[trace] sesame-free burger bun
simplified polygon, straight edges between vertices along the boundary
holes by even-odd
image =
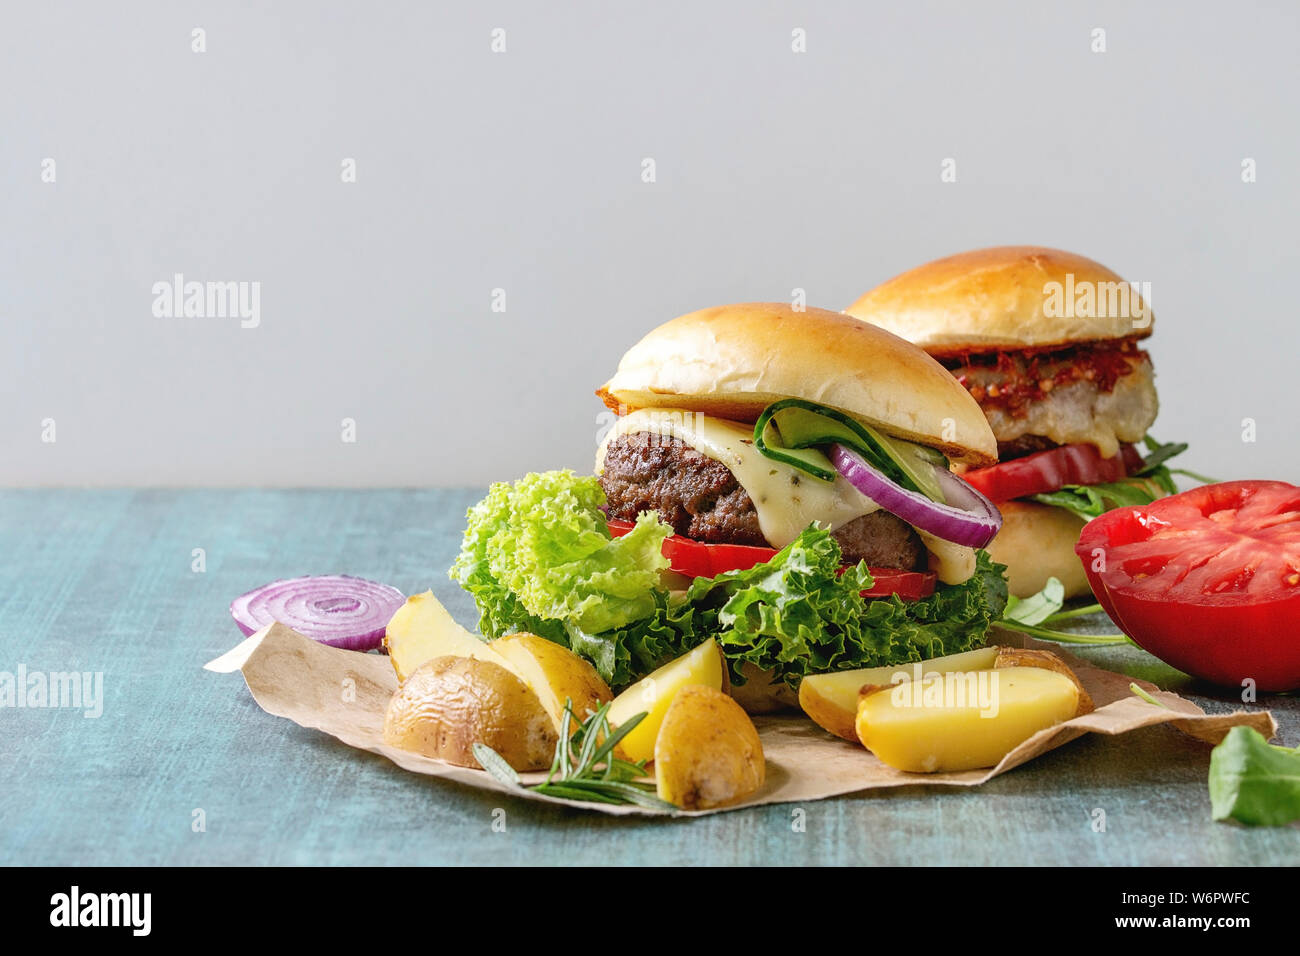
[[[1066,598],[1090,594],[1090,589],[1083,566],[1074,548],[1085,522],[1065,509],[1028,501],[1013,500],[998,503],[1004,524],[986,549],[993,561],[1006,565],[1009,593],[1023,599],[1041,591],[1049,577],[1056,577],[1064,584]]]
[[[840,313],[814,308],[798,310],[786,303],[745,303],[709,308],[675,318],[648,333],[624,355],[613,378],[596,392],[609,408],[621,412],[650,407],[682,408],[721,418],[753,422],[767,405],[783,398],[798,398],[832,407],[896,437],[937,448],[953,460],[975,466],[995,463],[998,445],[981,407],[945,368],[919,348],[889,332]]]
[[[845,313],[889,330],[939,357],[967,352],[1023,350],[1150,335],[1155,322],[1144,301],[1118,274],[1091,259],[1072,253],[1036,246],[1001,246],[965,252],[922,265],[890,280],[861,296]],[[1091,288],[1092,306],[1084,298]]]

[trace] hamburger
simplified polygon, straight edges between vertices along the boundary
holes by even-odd
[[[995,509],[948,472],[949,461],[976,469],[996,461],[997,443],[978,403],[943,367],[919,349],[885,331],[826,310],[775,303],[747,303],[707,309],[679,317],[653,330],[624,355],[614,376],[596,393],[617,417],[598,448],[595,466],[612,532],[622,533],[647,511],[656,515],[674,531],[664,547],[674,570],[688,578],[752,567],[791,543],[812,524],[829,528],[845,565],[865,564],[872,572],[871,597],[913,601],[968,583],[977,570],[976,549],[986,543],[1001,522]]]
[[[1153,365],[1142,345],[1155,325],[1148,301],[1115,272],[1084,256],[1042,247],[1008,246],[971,251],[931,262],[893,278],[859,298],[845,313],[911,341],[941,363],[982,409],[995,435],[998,465],[969,465],[963,477],[997,503],[1005,523],[988,550],[994,560],[1007,566],[1010,593],[1022,598],[1040,590],[1051,576],[1063,581],[1067,597],[1088,593],[1087,579],[1073,547],[1086,520],[1119,505],[1147,503],[1177,489],[1163,461],[1187,446],[1161,446],[1146,436],[1159,411]]]
[[[754,713],[796,705],[798,683],[808,674],[915,662],[974,648],[1002,616],[1007,599],[1005,578],[981,548],[1001,526],[997,509],[950,470],[952,462],[975,469],[996,462],[997,442],[977,402],[939,363],[905,340],[837,312],[752,302],[697,311],[657,327],[631,348],[598,394],[608,408],[592,475],[557,469],[495,484],[470,510],[460,552],[449,573],[477,603],[480,633],[489,638],[525,631],[564,645],[589,660],[611,688],[625,687],[711,637],[726,657],[733,696]]]

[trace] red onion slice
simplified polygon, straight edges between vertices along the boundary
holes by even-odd
[[[978,548],[986,546],[999,531],[1003,520],[1000,512],[992,502],[957,476],[941,466],[935,466],[935,475],[949,504],[937,503],[918,493],[906,490],[889,480],[855,451],[838,443],[829,446],[829,457],[839,473],[858,490],[886,510],[919,529],[953,543]]]
[[[328,575],[276,581],[240,596],[231,603],[230,612],[245,636],[277,621],[323,644],[353,650],[370,650],[380,646],[389,620],[405,600],[403,594],[395,588],[357,577],[345,575]]]

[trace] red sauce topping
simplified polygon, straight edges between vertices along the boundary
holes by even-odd
[[[1137,364],[1150,359],[1147,353],[1138,347],[1135,339],[1130,338],[1058,349],[1037,349],[958,354],[944,360],[944,364],[983,407],[998,407],[1014,417],[1024,416],[1026,405],[1042,399],[1056,388],[1082,381],[1089,381],[1102,393],[1111,392],[1122,377],[1132,372]]]

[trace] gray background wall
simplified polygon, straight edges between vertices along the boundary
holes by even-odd
[[[1152,287],[1157,323],[1151,347],[1163,404],[1155,434],[1193,443],[1185,463],[1224,477],[1300,478],[1295,380],[1300,331],[1294,291],[1300,167],[1297,4],[637,3],[351,4],[6,3],[0,35],[0,484],[406,485],[483,483],[557,465],[589,468],[600,406],[591,393],[644,330],[687,310],[737,299],[784,299],[804,287],[810,303],[841,309],[867,288],[917,263],[973,246],[1025,241],[1079,250]],[[261,325],[245,330],[235,318],[155,318],[151,285],[180,272],[188,279],[261,282]],[[957,183],[939,182],[943,158],[957,160]],[[807,53],[791,52],[792,29],[806,29]],[[494,27],[505,28],[507,53],[490,52]],[[343,158],[356,158],[357,182],[341,182]],[[656,160],[657,182],[641,182],[642,158]],[[193,27],[206,29],[206,53],[191,51]],[[1242,183],[1242,159],[1257,161],[1257,182]],[[356,442],[341,441],[341,419],[356,420]],[[1258,441],[1242,442],[1242,419],[1256,420]],[[492,289],[506,289],[506,312],[491,311]],[[55,159],[56,182],[41,182],[43,159]],[[1091,52],[1095,27],[1105,29],[1106,53]],[[43,420],[54,418],[56,442],[42,441]]]

